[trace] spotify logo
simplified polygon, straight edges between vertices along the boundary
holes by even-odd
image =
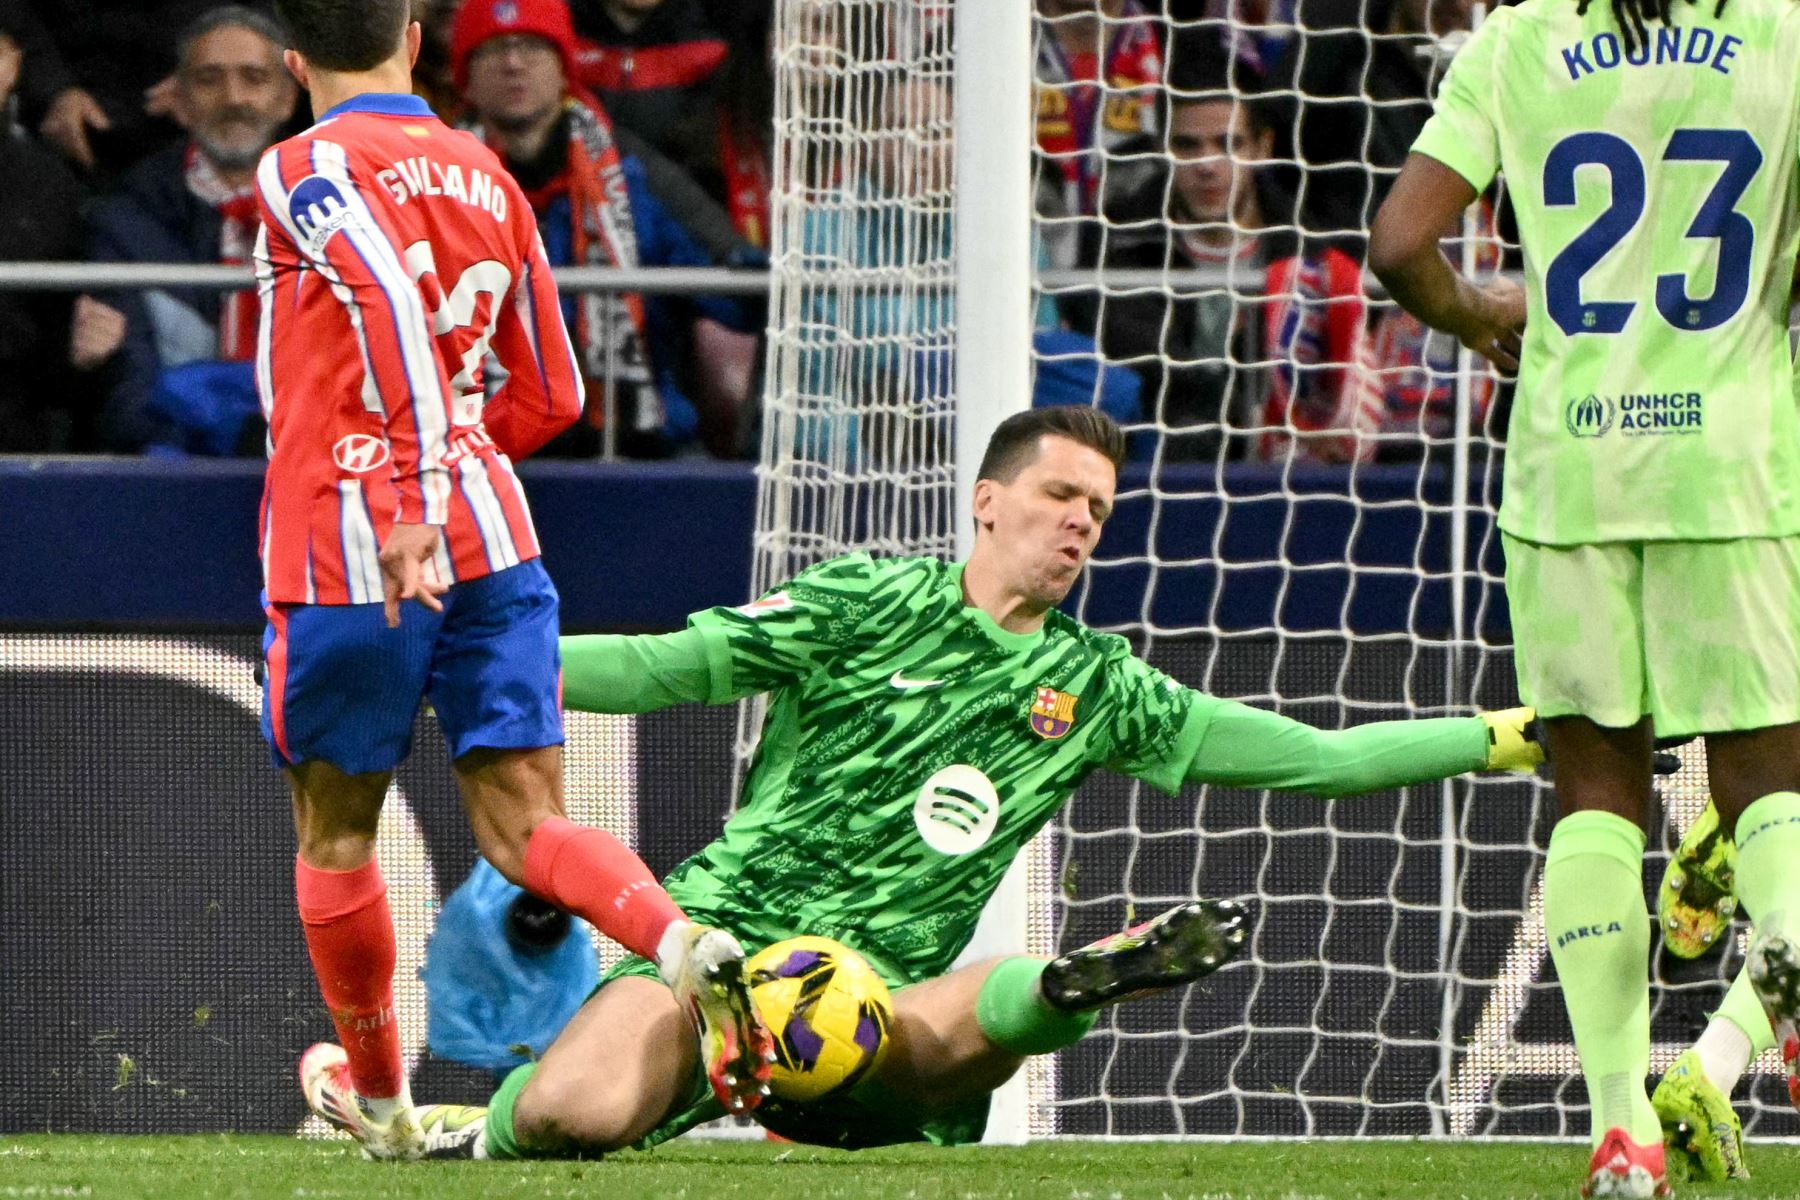
[[[923,785],[914,805],[914,820],[923,840],[934,850],[950,856],[966,854],[983,846],[990,838],[998,822],[1000,803],[995,786],[981,771],[969,765],[956,764],[936,772]]]

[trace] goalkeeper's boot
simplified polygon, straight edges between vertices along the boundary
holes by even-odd
[[[1697,958],[1718,944],[1734,917],[1738,903],[1734,890],[1737,851],[1734,839],[1721,833],[1717,809],[1709,798],[1702,812],[1687,831],[1665,870],[1657,898],[1657,915],[1665,946],[1672,954],[1685,959]]]
[[[1158,917],[1060,957],[1047,964],[1040,979],[1040,990],[1046,1001],[1058,1009],[1071,1012],[1090,1009],[1194,981],[1215,972],[1234,957],[1247,939],[1247,910],[1233,901],[1194,901],[1176,907]]]
[[[1582,1197],[1629,1198],[1633,1200],[1649,1200],[1673,1195],[1666,1177],[1664,1147],[1660,1142],[1645,1146],[1635,1143],[1623,1129],[1615,1127],[1607,1131],[1591,1158],[1586,1182],[1579,1192]]]
[[[1660,1081],[1651,1099],[1662,1125],[1667,1164],[1673,1174],[1698,1181],[1717,1182],[1751,1177],[1745,1161],[1741,1123],[1729,1100],[1706,1078],[1698,1053],[1691,1048],[1680,1055]]]
[[[1770,1023],[1787,1072],[1787,1084],[1790,1101],[1800,1108],[1800,948],[1780,934],[1772,933],[1756,939],[1749,950],[1748,965],[1751,981]]]
[[[769,1081],[775,1057],[774,1041],[754,1005],[748,987],[743,948],[731,934],[713,927],[687,923],[671,931],[680,944],[659,957],[658,966],[663,978],[694,1021],[700,1037],[703,1062],[712,1091],[727,1111],[738,1116],[750,1112],[769,1094]]]
[[[356,1138],[367,1158],[381,1160],[410,1160],[422,1157],[426,1149],[425,1140],[410,1107],[402,1104],[387,1121],[376,1120],[364,1098],[358,1095],[352,1085],[346,1052],[334,1043],[319,1043],[310,1048],[300,1059],[300,1082],[308,1107],[324,1121]]]

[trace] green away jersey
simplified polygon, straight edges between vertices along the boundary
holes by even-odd
[[[1527,0],[1495,11],[1459,52],[1443,84],[1434,115],[1412,149],[1447,164],[1480,190],[1503,170],[1518,215],[1530,305],[1519,386],[1509,430],[1501,526],[1518,538],[1557,545],[1623,540],[1779,536],[1800,531],[1800,448],[1786,320],[1796,249],[1796,158],[1800,151],[1800,5],[1790,0],[1731,0],[1718,18],[1709,3],[1673,5],[1675,27],[1649,22],[1648,42],[1627,53],[1608,5],[1598,1],[1582,16],[1573,0]]]
[[[760,942],[802,932],[834,937],[862,949],[890,977],[917,979],[941,973],[967,943],[983,905],[1019,851],[1095,768],[1106,765],[1173,792],[1195,754],[1217,700],[1181,686],[1132,655],[1124,638],[1094,632],[1054,610],[1036,634],[1011,634],[963,599],[960,568],[932,559],[875,559],[859,554],[828,561],[747,607],[696,613],[689,625],[705,634],[713,678],[735,696],[771,691],[761,743],[738,810],[715,843],[673,872],[666,885],[681,906]]]

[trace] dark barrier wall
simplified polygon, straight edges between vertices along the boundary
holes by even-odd
[[[1440,636],[1450,627],[1448,476],[1409,468],[1362,468],[1352,477],[1331,469],[1167,468],[1157,473],[1151,490],[1146,468],[1133,466],[1120,479],[1120,502],[1100,544],[1082,612],[1090,624],[1131,625],[1147,617],[1158,628],[1408,631]],[[0,459],[0,627],[183,628],[230,632],[259,624],[255,524],[261,465],[250,461]],[[530,463],[522,468],[549,569],[563,596],[564,626],[573,631],[678,628],[693,609],[747,599],[756,485],[750,464],[685,462],[648,465]],[[1469,612],[1485,611],[1489,637],[1504,637],[1504,607],[1495,586],[1485,600],[1470,584]],[[1472,557],[1490,540],[1482,516],[1471,528]],[[1497,557],[1485,563],[1490,580],[1498,578]]]
[[[0,506],[7,528],[0,540],[0,627],[52,625],[141,629],[174,626],[223,632],[260,626],[256,520],[261,487],[261,464],[250,461],[0,459]],[[570,629],[677,629],[690,609],[747,599],[755,484],[748,464],[693,463],[677,469],[534,463],[526,472],[533,513]]]
[[[310,1043],[332,1037],[303,946],[292,890],[294,838],[286,787],[260,740],[251,670],[260,642],[253,635],[207,638],[0,634],[0,819],[7,831],[0,854],[0,1132],[59,1130],[151,1132],[227,1129],[292,1132],[305,1114],[294,1079],[297,1056]],[[598,805],[609,826],[626,830],[653,870],[663,874],[716,833],[728,799],[736,710],[689,708],[646,720],[622,753],[623,778],[571,772],[571,794]],[[398,810],[411,815],[419,837],[381,845],[383,866],[403,947],[419,948],[440,900],[465,879],[477,854],[432,720],[420,718],[412,757],[398,774]],[[479,1072],[429,1061],[414,1081],[418,1098],[484,1100],[493,1083]],[[405,984],[420,963],[413,952],[401,970],[403,1029],[422,1037],[425,1011],[405,1002]]]

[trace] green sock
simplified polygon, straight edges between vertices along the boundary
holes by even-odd
[[[984,982],[977,998],[976,1017],[981,1030],[995,1045],[1020,1056],[1048,1053],[1080,1041],[1091,1029],[1098,1018],[1097,1009],[1071,1013],[1057,1009],[1044,1000],[1039,989],[1039,979],[1047,963],[1040,959],[1014,956],[998,963]]]
[[[535,1072],[538,1065],[534,1062],[519,1066],[509,1073],[489,1102],[486,1120],[485,1147],[487,1157],[491,1159],[513,1159],[534,1157],[533,1153],[521,1144],[515,1133],[513,1118],[516,1101]]]
[[[1605,811],[1582,811],[1563,818],[1553,830],[1544,875],[1545,925],[1592,1106],[1591,1140],[1596,1146],[1607,1130],[1620,1126],[1640,1145],[1661,1143],[1660,1123],[1644,1088],[1649,1065],[1649,995],[1647,965],[1650,934],[1642,877],[1643,834],[1633,823]]]
[[[1728,1020],[1744,1033],[1750,1042],[1752,1060],[1774,1046],[1774,1032],[1748,978],[1748,969],[1740,969],[1727,992],[1718,1010],[1709,1016]]]
[[[1792,868],[1800,858],[1800,794],[1777,792],[1758,799],[1746,808],[1736,823],[1738,860],[1735,890],[1758,935],[1783,932],[1791,939],[1800,933],[1800,876]]]

